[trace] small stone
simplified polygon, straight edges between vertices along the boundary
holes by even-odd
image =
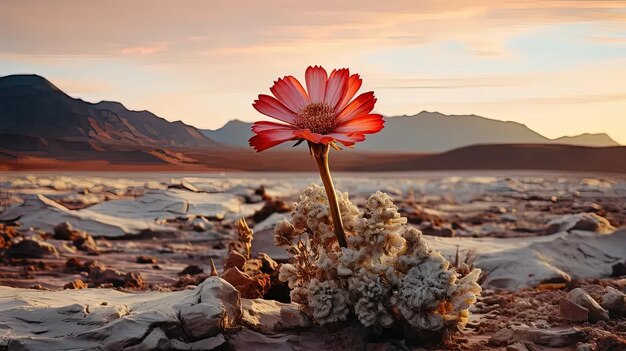
[[[593,345],[588,343],[584,343],[586,344],[581,344],[577,346],[576,351],[593,351]]]
[[[246,259],[243,255],[238,252],[234,251],[230,251],[225,261],[224,268],[224,270],[234,267],[238,268],[239,270],[243,270],[244,264],[246,263]]]
[[[528,348],[523,344],[519,342],[512,344],[507,346],[506,351],[528,351]]]
[[[626,295],[620,291],[611,287],[606,287],[604,295],[602,295],[601,300],[602,301],[601,306],[605,308],[610,312],[616,315],[622,316],[626,316]]]
[[[600,320],[609,320],[609,316],[608,311],[603,308],[584,290],[580,288],[576,288],[569,292],[567,298],[576,304],[589,310],[588,320],[593,323],[594,323]]]
[[[264,207],[257,211],[253,214],[252,219],[257,223],[261,222],[269,217],[274,213],[285,213],[291,211],[291,205],[285,201],[279,200],[269,200],[265,203]]]
[[[158,261],[155,257],[151,256],[145,256],[141,255],[143,256],[137,256],[136,259],[136,263],[141,264],[156,264]]]
[[[92,236],[83,231],[78,230],[74,228],[69,222],[64,222],[55,226],[53,238],[57,240],[63,240],[72,241],[75,247],[80,250],[88,252],[91,254],[97,254],[98,252],[97,244],[96,243]]]
[[[68,222],[62,222],[54,227],[54,233],[53,238],[57,240],[75,241],[75,240],[80,238],[83,234],[78,230],[74,229],[72,225]]]
[[[584,337],[584,333],[574,328],[560,330],[528,328],[515,329],[516,334],[518,338],[532,342],[539,345],[554,347],[565,347],[573,345]]]
[[[88,234],[84,234],[86,235],[77,239],[73,241],[73,242],[77,249],[82,250],[80,251],[85,251],[91,254],[97,254],[99,251],[96,243],[92,236]]]
[[[178,275],[196,275],[204,273],[203,269],[196,265],[188,265],[188,266],[178,273]]]
[[[491,346],[505,346],[509,345],[513,343],[515,339],[515,332],[510,329],[506,328],[500,330],[490,337],[487,344]]]
[[[136,288],[141,289],[145,287],[145,282],[140,272],[129,272],[124,276],[123,285],[124,287],[129,288]]]
[[[232,267],[224,271],[221,278],[228,282],[235,287],[249,283],[255,280],[247,274],[241,271],[236,267]]]
[[[14,245],[6,252],[6,256],[12,258],[41,258],[52,255],[57,257],[58,253],[55,247],[48,243],[42,241],[30,239],[25,239]]]
[[[141,289],[145,287],[145,282],[140,272],[129,272],[125,274],[115,269],[108,268],[94,260],[94,263],[85,263],[85,267],[89,264],[89,273],[90,283],[94,286],[98,286],[103,288],[108,287],[120,287]]]
[[[448,226],[437,226],[430,222],[424,222],[418,227],[423,234],[428,235],[443,237],[453,237],[457,235],[454,230]]]
[[[210,222],[209,220],[204,217],[195,217],[191,222],[192,229],[197,232],[203,232],[213,228],[213,226]]]
[[[589,310],[575,303],[565,296],[560,302],[559,306],[560,314],[560,318],[571,321],[578,322],[584,322],[588,320]]]
[[[278,265],[279,264],[275,261],[268,255],[264,253],[259,253],[258,258],[261,261],[262,265],[262,269],[261,267],[262,272],[269,274],[272,274],[276,269]]]
[[[67,258],[65,265],[65,271],[68,272],[78,272],[83,270],[83,265],[78,257],[72,257],[68,259]]]
[[[261,273],[250,275],[240,271],[235,267],[231,267],[223,273],[222,278],[234,286],[240,293],[242,298],[247,298],[251,299],[258,298],[263,298],[269,290],[271,284],[269,275],[267,274]]]

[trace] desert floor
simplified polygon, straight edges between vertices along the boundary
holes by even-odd
[[[307,184],[320,181],[315,173],[195,173],[191,175],[154,172],[105,173],[73,172],[0,173],[0,350],[81,349],[213,349],[317,349],[418,350],[423,348],[450,350],[626,350],[626,179],[623,175],[577,173],[478,171],[474,172],[336,173],[337,190],[349,192],[352,202],[360,206],[377,189],[390,194],[403,216],[426,235],[431,247],[444,253],[451,261],[468,259],[484,271],[483,294],[473,309],[473,316],[466,329],[437,345],[418,345],[388,337],[375,337],[351,323],[330,329],[311,326],[283,291],[273,292],[279,302],[243,298],[236,303],[243,305],[245,326],[229,333],[208,332],[185,342],[175,341],[169,329],[172,305],[196,295],[224,288],[210,275],[212,259],[220,275],[237,230],[234,222],[243,216],[254,231],[253,256],[266,252],[276,263],[286,262],[287,254],[273,244],[273,224],[289,215],[292,203]]]

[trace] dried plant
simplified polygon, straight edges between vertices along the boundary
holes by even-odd
[[[211,270],[210,272],[210,276],[219,276],[218,272],[215,266],[213,259],[210,259],[210,266]]]
[[[253,231],[249,227],[246,222],[245,218],[241,218],[237,221],[237,225],[239,237],[239,242],[244,246],[245,250],[245,258],[250,260],[251,256],[251,248],[253,237]]]
[[[451,264],[457,271],[463,274],[467,274],[475,268],[475,262],[479,256],[478,251],[474,249],[466,250],[463,257],[461,259],[461,252],[459,246],[457,245],[454,259]],[[482,285],[485,281],[489,272],[483,271],[482,270],[477,280],[478,283]]]
[[[324,188],[313,184],[305,189],[294,209],[290,220],[284,220],[278,223],[275,230],[275,242],[286,249],[291,255],[291,262],[281,266],[279,278],[290,285],[292,301],[297,302],[320,325],[347,320],[352,312],[363,325],[381,331],[385,328],[406,327],[414,332],[444,332],[464,326],[469,318],[469,306],[474,303],[481,289],[477,281],[481,271],[477,269],[456,270],[440,253],[429,248],[420,231],[406,224],[406,218],[401,217],[389,196],[381,192],[373,193],[362,212],[349,201],[347,193],[336,193],[347,236],[348,248],[340,248],[334,235],[332,221]]]

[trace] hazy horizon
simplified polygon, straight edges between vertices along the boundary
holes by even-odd
[[[364,82],[363,91],[374,90],[378,98],[376,111],[389,116],[412,115],[423,110],[459,115],[474,114],[493,119],[518,122],[549,138],[586,133],[606,133],[620,144],[626,144],[626,30],[626,5],[613,1],[484,1],[479,4],[469,1],[407,1],[388,3],[367,1],[296,3],[287,5],[280,2],[216,2],[190,1],[183,6],[172,3],[147,1],[98,3],[63,1],[45,3],[28,1],[0,3],[0,75],[35,74],[43,76],[72,96],[95,102],[102,100],[119,101],[130,109],[150,111],[171,121],[179,120],[203,129],[217,129],[229,120],[255,121],[262,118],[250,105],[258,93],[267,93],[273,81],[280,76],[293,75],[301,79],[307,65],[321,64],[328,69],[345,66],[362,75]]]

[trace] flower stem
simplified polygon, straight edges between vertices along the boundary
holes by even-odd
[[[347,248],[347,244],[341,216],[334,186],[330,173],[328,161],[329,157],[329,151],[330,149],[328,145],[313,143],[309,142],[309,147],[312,155],[315,159],[327,196],[335,233],[337,237],[340,247]]]

